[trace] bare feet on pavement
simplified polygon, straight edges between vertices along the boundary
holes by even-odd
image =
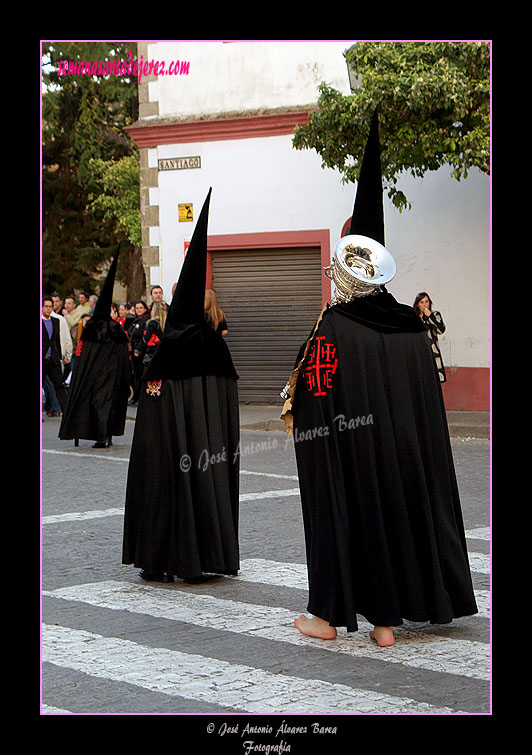
[[[328,622],[318,617],[313,617],[311,620],[302,614],[299,617],[294,619],[294,624],[299,630],[302,633],[309,636],[324,639],[334,639],[337,635],[336,628],[331,626]]]
[[[371,639],[375,641],[380,647],[391,646],[395,644],[395,638],[394,633],[392,627],[387,627],[375,626],[373,631],[370,631],[369,635]]]

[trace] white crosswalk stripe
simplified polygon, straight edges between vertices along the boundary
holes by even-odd
[[[490,540],[491,536],[491,531],[490,527],[481,527],[466,531],[466,536],[469,538],[484,540]]]
[[[182,591],[181,586],[156,589],[151,585],[114,581],[106,581],[66,587],[44,592],[45,595],[114,610],[121,610],[190,623],[220,631],[252,635],[303,646],[312,646],[357,657],[368,657],[432,671],[444,671],[478,679],[489,679],[489,645],[472,641],[460,641],[439,636],[430,627],[418,632],[401,628],[396,629],[397,642],[393,649],[378,648],[366,636],[371,626],[365,621],[360,622],[360,631],[351,635],[343,634],[333,641],[325,643],[302,635],[293,625],[294,612],[281,608],[240,602]]]
[[[320,680],[305,679],[283,674],[274,674],[258,668],[163,648],[150,648],[125,639],[103,636],[90,632],[45,624],[42,642],[43,661],[85,673],[98,678],[128,683],[172,696],[179,696],[254,713],[268,714],[313,713],[460,713],[450,708],[434,706],[405,697],[398,697]]]

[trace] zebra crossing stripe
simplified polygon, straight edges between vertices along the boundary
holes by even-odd
[[[184,591],[179,584],[158,586],[116,581],[104,581],[42,591],[44,595],[114,610],[120,610],[188,623],[216,630],[261,637],[271,640],[346,654],[353,657],[363,657],[431,671],[440,671],[483,680],[490,679],[489,645],[475,641],[449,639],[435,634],[433,629],[418,631],[396,628],[397,643],[391,648],[380,648],[372,643],[366,632],[342,633],[333,641],[326,642],[302,635],[293,625],[294,613],[284,608],[245,603]],[[370,624],[361,622],[361,630],[369,630]]]
[[[42,449],[42,454],[59,455],[68,456],[72,458],[77,458],[79,457],[95,459],[101,459],[113,462],[124,462],[129,463],[129,457],[123,457],[99,454],[88,453],[51,449]],[[298,475],[288,475],[276,473],[270,473],[239,469],[239,475],[253,475],[272,478],[287,479],[298,481]]]
[[[67,710],[43,704],[41,706],[41,713],[48,714],[69,714],[72,712]]]
[[[104,518],[112,516],[124,516],[124,508],[116,508],[91,510],[80,512],[68,512],[61,514],[43,516],[41,521],[43,525],[60,523],[74,521],[82,521],[99,518]],[[252,500],[264,500],[276,498],[284,498],[298,496],[300,493],[299,488],[290,488],[292,489],[274,490],[242,494],[238,497],[241,504]]]
[[[491,527],[479,527],[466,531],[466,537],[476,539],[485,540],[489,541],[491,538]]]
[[[268,672],[262,669],[164,648],[152,648],[124,639],[103,636],[90,632],[58,626],[43,625],[42,654],[43,661],[84,673],[97,678],[127,683],[168,695],[182,697],[251,713],[268,714],[312,713],[317,714],[346,713],[402,713],[429,714],[462,713],[447,707],[439,707],[411,699],[352,687],[347,685]]]
[[[106,518],[112,516],[124,516],[124,507],[121,508],[115,508],[92,510],[80,512],[69,512],[61,514],[43,516],[40,522],[44,525],[73,521],[83,521],[98,518]]]

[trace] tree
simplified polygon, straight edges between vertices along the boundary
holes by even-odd
[[[138,157],[136,154],[116,160],[105,161],[101,159],[91,159],[90,165],[98,187],[98,193],[89,195],[90,203],[89,208],[101,211],[105,220],[115,223],[116,235],[129,241],[132,246],[126,258],[126,275],[128,294],[128,299],[140,299],[144,294],[146,285],[141,253],[140,179],[140,170]],[[119,269],[125,258],[121,256],[119,262]]]
[[[292,145],[297,149],[315,149],[322,158],[322,166],[340,170],[344,184],[358,180],[362,156],[373,112],[378,108],[382,151],[381,158],[384,189],[399,211],[411,206],[403,192],[396,188],[397,177],[406,170],[417,178],[446,164],[452,166],[452,176],[458,180],[467,177],[469,169],[476,167],[488,175],[490,167],[490,45],[484,42],[357,42],[345,54],[348,67],[359,78],[350,95],[345,96],[325,83],[320,84],[317,108],[307,123],[296,129]]]
[[[130,61],[136,54],[136,43],[120,43],[48,42],[43,44],[42,159],[43,292],[57,290],[63,295],[77,289],[92,290],[98,283],[102,268],[115,250],[119,240],[115,223],[104,215],[102,211],[89,208],[89,198],[98,188],[91,161],[95,159],[112,160],[136,154],[138,149],[124,128],[136,120],[138,109],[137,79],[133,76],[108,72],[109,61]],[[100,74],[100,60],[105,66]]]

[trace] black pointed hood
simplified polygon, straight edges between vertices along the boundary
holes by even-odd
[[[372,238],[384,246],[385,244],[382,180],[380,156],[379,130],[378,115],[376,110],[373,117],[362,161],[350,229],[350,235],[362,235]]]
[[[381,168],[378,112],[374,111],[363,157],[349,234],[366,236],[385,246],[382,176]],[[369,296],[355,297],[351,302],[334,304],[335,311],[365,326],[380,332],[421,332],[424,328],[423,324],[412,308],[396,301],[383,284],[379,293]]]
[[[171,327],[178,328],[183,325],[201,322],[204,320],[204,303],[207,260],[207,235],[210,200],[212,188],[210,188],[193,233],[169,310],[168,317]]]
[[[81,340],[104,343],[110,340],[122,342],[127,342],[127,336],[119,324],[112,319],[110,314],[113,297],[113,292],[120,249],[120,242],[112,261],[93,313],[90,319],[85,326],[81,336]]]
[[[227,346],[222,336],[215,331],[206,320],[204,306],[206,282],[207,256],[207,236],[210,201],[212,189],[210,188],[197,221],[170,306],[162,340],[157,349],[144,376],[145,380],[178,379],[202,375],[225,375],[230,377],[238,378]]]

